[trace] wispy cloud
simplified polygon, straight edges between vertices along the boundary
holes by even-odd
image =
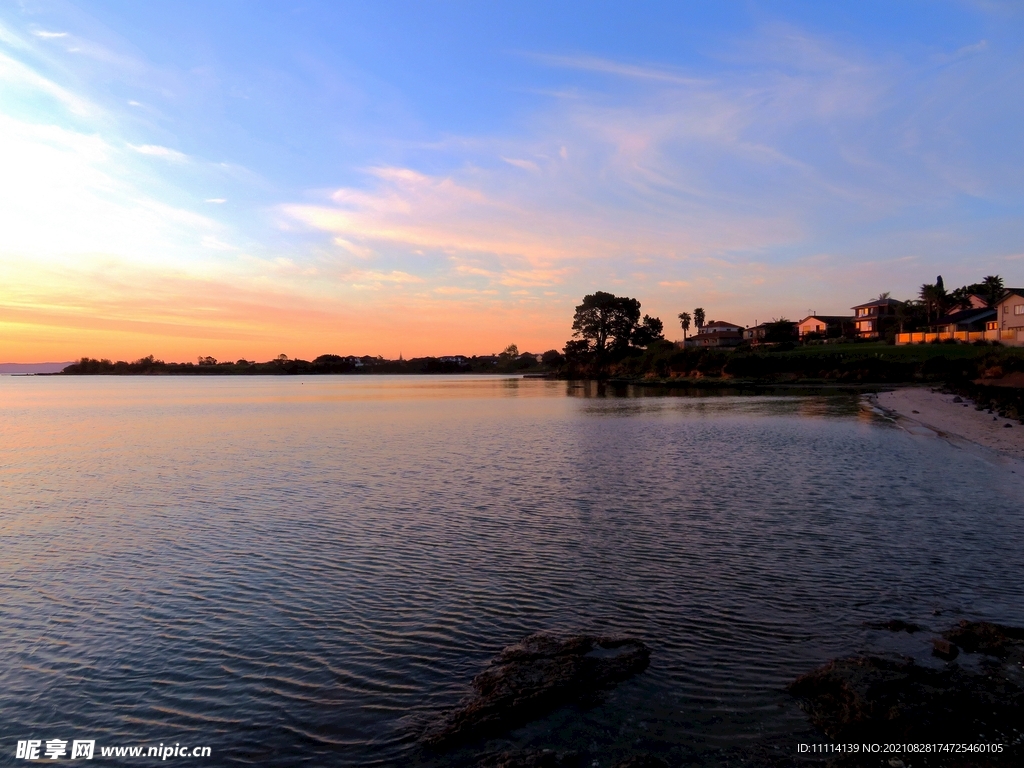
[[[532,160],[513,158],[501,157],[502,160],[512,166],[520,168],[524,170],[535,171],[539,170],[538,164]]]
[[[129,147],[139,154],[163,158],[175,162],[183,162],[188,159],[187,155],[176,150],[164,146],[147,144],[141,145],[128,144]]]
[[[962,56],[980,53],[988,49],[988,41],[983,39],[976,43],[964,46],[955,51],[957,56]]]
[[[609,59],[583,55],[570,56],[539,53],[525,53],[524,56],[550,66],[593,72],[643,80],[648,80],[681,85],[697,85],[707,81],[688,76],[683,73],[666,68],[624,63]]]
[[[68,36],[68,32],[59,32],[43,30],[34,30],[32,34],[37,37],[47,39],[64,38]]]

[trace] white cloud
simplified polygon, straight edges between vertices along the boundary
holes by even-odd
[[[21,62],[0,52],[0,82],[38,94],[44,94],[54,99],[63,105],[68,111],[77,116],[94,116],[97,111],[87,100],[62,87],[51,80],[41,75]]]
[[[182,162],[188,159],[186,155],[178,151],[159,145],[136,145],[128,143],[129,147],[140,154],[163,158],[175,162]]]
[[[64,38],[68,36],[68,32],[57,32],[42,30],[33,30],[32,35],[45,39]]]
[[[504,157],[500,157],[503,161],[511,165],[525,170],[534,171],[538,171],[539,169],[537,163],[530,160]]]
[[[212,204],[222,204],[227,202],[226,198],[207,198],[204,202]]]
[[[964,46],[957,50],[955,56],[961,56],[968,55],[982,52],[988,49],[988,41],[983,39],[978,42],[973,44]]]
[[[239,250],[237,247],[223,241],[211,235],[202,237],[201,244],[204,248],[220,251],[235,251]]]

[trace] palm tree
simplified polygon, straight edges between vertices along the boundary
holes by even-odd
[[[691,318],[690,314],[686,312],[681,312],[678,316],[684,336],[684,345],[686,340],[686,336],[691,324]]]
[[[705,323],[705,310],[699,307],[694,310],[693,315],[694,324],[695,324],[698,330],[698,334],[700,333]]]
[[[988,307],[992,307],[999,301],[1002,296],[1004,288],[1003,281],[1001,277],[997,275],[991,275],[984,278],[982,284],[986,300]]]
[[[940,316],[945,310],[947,299],[945,291],[941,284],[937,283],[935,284],[923,284],[920,289],[919,296],[925,308],[928,322],[930,325],[933,311],[935,312],[936,317]]]

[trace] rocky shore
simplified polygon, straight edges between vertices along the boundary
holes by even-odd
[[[947,662],[940,668],[921,665],[913,659],[860,656],[837,659],[795,680],[788,691],[800,699],[814,726],[836,744],[864,744],[963,745],[966,749],[938,749],[886,756],[859,753],[838,755],[827,765],[845,768],[856,766],[910,766],[960,768],[971,766],[1018,766],[1024,763],[1024,629],[983,622],[962,621],[933,640],[934,654]],[[985,657],[973,671],[955,661],[961,652]],[[908,631],[904,622],[891,622],[893,631]]]
[[[1024,629],[992,623],[964,620],[932,638],[933,661],[872,655],[840,657],[795,679],[787,689],[798,700],[823,743],[854,745],[933,745],[926,751],[878,754],[863,751],[800,755],[788,741],[784,749],[743,748],[721,755],[725,763],[762,768],[959,768],[1024,766]],[[582,702],[646,669],[650,654],[644,642],[633,638],[578,635],[560,637],[538,633],[502,650],[473,681],[474,695],[427,730],[424,740],[434,754],[446,754],[453,746],[478,744],[542,716],[560,705]],[[457,763],[476,768],[580,768],[596,764],[591,753],[537,749],[483,753]],[[613,768],[667,768],[664,756],[640,751],[614,764]],[[922,627],[899,619],[868,625],[876,629],[909,633],[928,632]],[[936,749],[934,745],[961,745],[963,749]]]

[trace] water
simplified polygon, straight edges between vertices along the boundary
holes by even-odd
[[[603,767],[639,750],[660,753],[674,764],[716,765],[727,754],[735,763],[815,737],[783,686],[831,657],[867,651],[910,653],[927,664],[927,634],[897,635],[865,629],[864,622],[900,618],[941,630],[963,616],[1024,625],[1022,478],[1019,467],[938,440],[912,436],[861,409],[853,398],[601,397],[593,385],[469,377],[0,378],[0,754],[12,756],[18,738],[96,739],[98,745],[206,744],[214,753],[204,764],[440,766],[464,764],[480,750],[539,747],[584,750]],[[652,647],[651,668],[586,709],[571,706],[479,748],[436,756],[418,747],[417,730],[465,695],[469,680],[500,647],[539,629],[633,634]]]

